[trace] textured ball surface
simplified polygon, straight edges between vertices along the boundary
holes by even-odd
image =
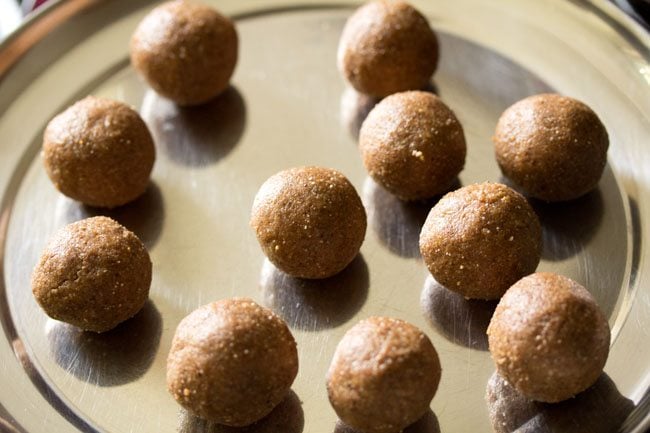
[[[359,146],[365,168],[374,180],[402,200],[418,200],[430,198],[448,191],[464,166],[466,154],[466,145],[462,127],[455,115],[436,95],[422,91],[410,91],[390,95],[374,107],[363,123],[359,136]]]
[[[198,417],[217,423],[235,427],[247,426],[265,417],[287,396],[298,371],[298,358],[295,340],[285,322],[271,311],[246,298],[233,298],[215,302],[199,308],[188,315],[178,325],[167,361],[167,383],[169,391],[179,404]]]
[[[409,4],[401,1],[374,1],[361,6],[346,22],[338,47],[338,68],[355,89],[362,93],[378,97],[383,97],[400,91],[422,89],[428,84],[438,64],[439,47],[437,38],[424,16]]]
[[[152,276],[152,265],[147,250],[137,236],[110,218],[104,217],[92,217],[68,225],[57,232],[50,240],[32,274],[32,290],[38,303],[50,317],[76,326],[84,330],[99,332],[107,331],[135,315],[144,305],[147,300]]]
[[[536,273],[523,278],[511,287],[499,302],[488,329],[489,348],[500,375],[525,396],[533,400],[552,403],[568,399],[583,391],[595,383],[602,371],[608,356],[610,339],[610,330],[606,318],[589,292],[576,282],[566,277],[550,273]]]
[[[535,271],[541,256],[542,234],[540,222],[531,207],[523,196],[503,184],[486,182],[467,186],[447,194],[431,209],[420,234],[420,250],[425,263],[432,275],[440,284],[469,298],[482,299],[499,299],[508,288],[522,277]]]
[[[437,353],[428,337],[416,327],[402,320],[384,317],[372,317],[358,323],[347,332],[339,343],[327,374],[327,388],[330,401],[340,419],[348,425],[360,431],[371,433],[395,433],[415,422],[425,414],[437,390],[441,375],[441,367]]]
[[[79,101],[52,119],[45,128],[42,152],[45,169],[49,177],[57,189],[66,196],[91,206],[111,208],[123,205],[135,199],[144,193],[149,184],[150,175],[155,159],[155,147],[150,132],[138,113],[124,103],[108,99],[89,96]]]
[[[238,54],[238,36],[233,22],[210,7],[197,2],[185,0],[176,0],[162,4],[151,11],[139,24],[132,37],[130,45],[131,61],[134,67],[159,94],[172,100],[180,105],[195,105],[203,103],[217,96],[227,88],[237,62]]]
[[[498,122],[494,138],[496,158],[503,173],[532,197],[551,202],[571,200],[579,197],[596,188],[606,164],[609,141],[608,134],[605,127],[593,110],[583,103],[574,99],[554,94],[543,94],[525,98],[511,106],[503,113]]]
[[[293,277],[314,279],[327,278],[340,272],[356,257],[364,238],[367,224],[365,211],[357,192],[345,176],[336,170],[312,166],[288,169],[270,177],[261,187],[255,198],[250,223],[265,254],[276,267]]]

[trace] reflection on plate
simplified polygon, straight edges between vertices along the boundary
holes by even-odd
[[[496,433],[549,433],[556,432],[579,433],[610,433],[617,430],[634,408],[634,403],[621,395],[609,376],[604,372],[593,386],[571,399],[555,404],[542,403],[531,401],[522,396],[506,381],[498,373],[494,373],[487,385],[486,397],[492,425]]]
[[[349,321],[359,310],[364,304],[368,296],[369,286],[368,270],[367,265],[362,255],[358,255],[345,269],[335,276],[319,280],[313,280],[294,278],[277,269],[267,258],[264,262],[260,280],[265,305],[273,310],[293,328],[315,331],[339,326]]]
[[[261,420],[247,427],[238,428],[221,425],[209,422],[184,411],[179,416],[180,421],[177,433],[303,433],[304,423],[304,415],[302,409],[300,400],[294,392],[290,391],[289,395],[273,409],[271,413]]]

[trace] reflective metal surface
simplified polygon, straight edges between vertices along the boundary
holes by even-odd
[[[418,232],[431,203],[402,204],[366,177],[358,155],[355,138],[362,119],[375,102],[348,90],[336,69],[335,57],[339,34],[352,6],[332,2],[254,1],[216,0],[209,2],[237,19],[241,57],[229,92],[204,107],[181,109],[150,92],[129,66],[127,47],[131,32],[152,5],[147,0],[81,1],[57,3],[0,47],[0,249],[2,257],[0,301],[0,431],[39,432],[210,432],[233,431],[199,421],[180,410],[165,388],[165,360],[176,325],[191,310],[210,301],[235,295],[249,296],[276,310],[291,326],[298,343],[301,366],[292,394],[270,417],[246,432],[345,433],[328,402],[323,378],[338,340],[356,321],[374,314],[395,316],[413,322],[430,336],[440,355],[444,375],[430,412],[407,432],[491,432],[485,395],[494,368],[482,334],[494,304],[468,302],[433,284],[417,252]],[[613,339],[602,388],[624,403],[626,422],[616,408],[616,430],[642,432],[647,425],[650,373],[650,265],[644,241],[649,215],[650,39],[610,5],[602,1],[469,0],[415,2],[440,33],[442,58],[431,87],[454,109],[465,129],[469,155],[458,185],[501,178],[492,153],[491,136],[499,114],[514,101],[534,93],[553,90],[584,100],[597,111],[610,132],[609,164],[597,190],[576,202],[552,205],[533,203],[544,225],[544,254],[539,269],[567,274],[589,288],[609,317]],[[155,268],[150,301],[138,316],[105,335],[88,335],[47,318],[34,302],[29,285],[31,271],[49,235],[65,224],[99,212],[58,195],[47,178],[38,155],[44,125],[59,110],[89,93],[120,99],[137,107],[154,132],[158,153],[151,186],[142,198],[109,214],[136,232],[149,248]],[[266,262],[247,223],[255,191],[268,176],[282,169],[308,163],[341,169],[358,189],[368,212],[369,228],[359,257],[343,274],[321,282],[302,282],[283,275]],[[566,421],[578,402],[565,409],[525,405],[523,415],[508,409],[519,420],[547,420],[549,431],[588,431],[593,420],[610,411],[608,405],[586,404],[571,426]],[[510,431],[519,425],[506,420]]]

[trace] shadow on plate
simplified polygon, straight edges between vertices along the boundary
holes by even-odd
[[[454,53],[454,55],[442,55],[435,75],[448,82],[452,80],[462,85],[464,90],[476,101],[488,101],[493,112],[500,113],[516,102],[528,96],[543,93],[552,93],[556,91],[539,77],[521,65],[493,50],[479,43],[472,42],[462,37],[439,31],[438,35],[442,53]]]
[[[185,411],[181,412],[179,429],[178,427],[178,433],[302,433],[304,428],[304,416],[300,400],[294,392],[290,391],[289,395],[267,416],[261,420],[249,426],[239,428],[226,426],[210,422],[197,417]]]
[[[600,187],[572,201],[550,203],[527,196],[527,200],[539,218],[542,228],[542,259],[552,261],[561,261],[577,255],[582,251],[597,232],[603,220],[605,210],[603,195]],[[508,178],[502,175],[498,180],[526,197],[525,192]]]
[[[104,333],[87,332],[65,323],[48,320],[46,332],[51,352],[57,364],[80,380],[101,386],[117,386],[137,380],[151,367],[159,345],[162,329],[162,318],[154,304],[149,300],[138,314],[109,331]]]
[[[231,86],[223,93],[211,101],[199,106],[181,107],[157,95],[152,91],[148,92],[143,103],[142,114],[151,131],[159,151],[164,153],[173,161],[182,165],[199,168],[213,164],[227,155],[238,143],[244,131],[246,122],[246,109],[245,102],[241,94],[236,88]]]
[[[539,200],[531,199],[529,201],[537,214],[543,227],[543,245],[542,258],[551,261],[561,261],[580,253],[589,242],[597,231],[603,218],[604,206],[602,195],[598,188],[582,197],[572,201],[556,203],[547,203]]]
[[[382,99],[357,92],[354,88],[347,85],[341,96],[340,107],[340,118],[342,126],[346,128],[356,143],[359,137],[359,132],[363,122],[372,109]]]
[[[402,433],[440,433],[440,428],[438,420],[435,414],[430,410],[417,421],[403,430]],[[334,433],[361,433],[339,420],[335,426]]]
[[[499,374],[495,372],[488,381],[486,396],[491,424],[496,433],[549,433],[553,432],[574,433],[609,433],[617,431],[634,408],[633,402],[620,394],[610,377],[604,372],[593,386],[571,399],[553,404],[536,402],[529,400],[522,396],[507,382]]]
[[[383,98],[374,97],[358,92],[352,86],[346,86],[341,96],[340,107],[340,118],[342,126],[347,129],[353,139],[357,142],[362,123],[374,107]],[[430,82],[423,90],[438,95],[438,89],[434,82]]]
[[[443,195],[424,201],[407,202],[400,200],[369,177],[367,177],[363,189],[363,201],[368,213],[369,225],[377,235],[382,243],[393,253],[405,258],[420,258],[419,241],[420,232],[431,209]],[[449,189],[451,191],[461,187],[460,182],[457,178]]]
[[[366,301],[369,285],[369,275],[367,265],[360,253],[343,271],[332,277],[320,280],[313,280],[294,278],[277,269],[268,259],[264,261],[261,274],[260,285],[262,289],[264,304],[273,310],[285,320],[290,327],[310,331],[316,331],[328,328],[333,328],[346,322],[360,310]]]
[[[159,187],[152,181],[143,195],[132,202],[113,209],[97,208],[88,206],[76,201],[66,199],[67,205],[64,216],[65,222],[70,223],[86,218],[97,216],[107,216],[118,222],[136,234],[149,250],[154,246],[160,235],[165,217],[164,201]]]
[[[435,280],[432,276],[428,276],[423,287],[420,300],[421,308],[428,322],[448,340],[456,344],[473,349],[488,351],[488,340],[486,331],[498,301],[491,301],[466,299],[460,294],[447,289]]]

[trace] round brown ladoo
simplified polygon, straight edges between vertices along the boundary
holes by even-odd
[[[227,88],[235,67],[238,55],[238,37],[233,22],[210,7],[193,1],[183,0],[175,0],[163,4],[155,8],[141,21],[132,37],[130,47],[132,64],[155,91],[181,105],[195,105],[203,103],[217,96]]]
[[[150,175],[155,159],[155,148],[150,132],[138,113],[124,103],[108,99],[88,96],[73,105],[52,119],[45,129],[42,154],[46,171],[56,188],[66,196],[91,206],[111,208],[128,203],[143,194],[148,186]]]
[[[430,198],[448,191],[457,176],[464,166],[466,154],[466,145],[462,127],[453,112],[435,95],[421,91],[408,91],[388,96],[373,108],[363,123],[359,135],[359,145],[365,168],[374,180],[402,200],[418,200]]]
[[[536,273],[523,278],[510,288],[499,302],[488,329],[489,348],[499,373],[523,395],[533,400],[552,403],[567,399],[583,391],[596,382],[603,369],[609,352],[610,332],[607,320],[590,293],[583,287],[569,278],[551,273]]]
[[[365,211],[357,192],[345,176],[336,170],[312,166],[287,169],[271,177],[262,185],[255,198],[250,223],[265,254],[276,267],[289,275],[300,278],[317,279],[330,277],[342,271],[357,255],[364,238],[367,223]]]
[[[329,399],[339,418],[346,424],[360,431],[368,433],[397,433],[420,418],[429,410],[429,405],[437,390],[441,375],[441,369],[437,352],[426,335],[416,327],[402,320],[384,317],[372,317],[358,323],[347,332],[338,344],[327,374],[327,386]]]
[[[247,426],[265,417],[286,397],[298,372],[298,358],[295,340],[285,322],[271,311],[246,298],[233,298],[215,302],[199,308],[188,315],[178,325],[167,361],[167,383],[169,391],[180,405],[197,416],[210,421],[234,427]]]
[[[50,240],[32,274],[32,290],[38,303],[50,317],[76,326],[84,330],[99,332],[107,331],[135,315],[144,305],[147,300],[152,276],[152,264],[147,251],[137,236],[110,218],[100,216],[85,219],[68,225],[57,232]]]
[[[398,92],[425,88],[437,66],[439,51],[437,38],[424,16],[409,4],[401,1],[373,1],[362,6],[349,18],[343,30],[338,49],[338,68],[355,89],[362,93],[378,97],[382,97]]]
[[[524,197],[510,188],[502,184],[486,182],[467,186],[447,194],[431,210],[420,234],[420,250],[426,265],[433,276],[440,284],[469,298],[482,299],[498,299],[513,284],[522,277],[535,271],[541,256],[541,226],[535,213]]]
[[[571,200],[580,197],[596,187],[606,165],[609,140],[605,127],[596,114],[585,104],[574,99],[554,94],[541,94],[524,99],[509,107],[501,116],[497,125],[494,140],[497,161],[503,173],[532,197],[551,202]]]

